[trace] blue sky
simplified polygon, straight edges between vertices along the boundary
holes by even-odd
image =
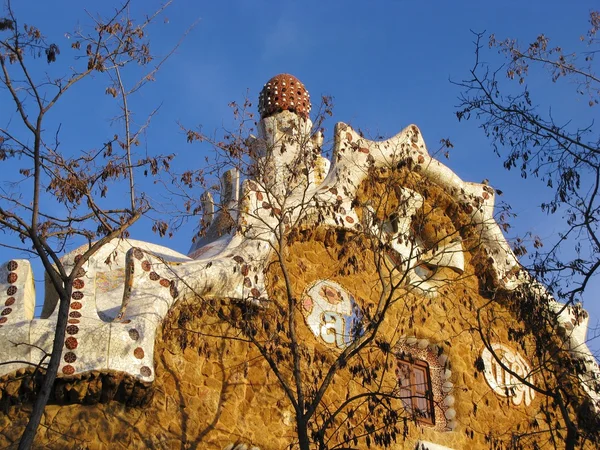
[[[175,1],[150,36],[152,50],[164,55],[192,23],[199,22],[158,75],[157,80],[143,90],[133,104],[140,117],[160,104],[161,108],[148,133],[145,148],[149,153],[177,153],[176,167],[202,167],[208,147],[187,144],[179,124],[189,127],[200,125],[208,132],[233,124],[228,102],[242,101],[247,92],[255,105],[260,89],[271,76],[283,72],[292,73],[304,82],[315,103],[323,93],[334,97],[334,117],[326,126],[330,137],[334,123],[341,120],[372,135],[392,136],[412,122],[420,127],[431,153],[438,148],[440,139],[449,138],[455,146],[446,163],[464,180],[479,182],[484,179],[504,192],[503,198],[519,214],[509,238],[531,231],[550,241],[561,228],[561,221],[541,215],[538,207],[550,192],[533,179],[522,181],[517,172],[506,172],[475,121],[458,123],[455,114],[459,89],[448,81],[466,78],[474,60],[473,31],[493,32],[499,37],[514,37],[527,44],[542,32],[566,49],[578,49],[579,38],[587,29],[588,12],[599,4],[591,1],[441,1],[276,1],[257,0],[217,1]],[[110,122],[115,106],[95,79],[78,86],[51,117],[53,126],[61,125],[61,144],[67,152],[97,146],[115,132]],[[90,15],[111,13],[120,3],[115,1],[13,0],[13,6],[22,21],[36,25],[63,51],[51,69],[39,64],[39,71],[63,70],[72,64],[69,34],[78,26],[90,29]],[[535,87],[539,104],[566,119],[582,120],[598,118],[598,110],[590,110],[584,99],[576,99],[569,84],[552,85],[547,74],[539,73],[529,80]],[[195,224],[187,224],[170,240],[159,240],[144,222],[132,228],[132,237],[166,245],[186,254]],[[600,315],[594,285],[586,297],[585,306],[592,314],[591,326],[597,326]],[[131,0],[133,17],[150,12],[161,2]],[[7,97],[1,96],[0,122],[4,124],[14,116],[14,111],[4,106]],[[495,52],[486,52],[483,58],[496,66],[500,62]],[[14,253],[0,247],[0,261],[15,257]],[[158,188],[150,183],[142,185],[151,196],[157,196]],[[593,342],[591,346],[600,350],[600,344]],[[36,268],[38,279],[42,269]]]

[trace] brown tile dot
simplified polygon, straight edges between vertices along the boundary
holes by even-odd
[[[69,317],[74,318],[79,318],[81,317],[81,313],[77,311],[73,311],[69,313]]]
[[[145,377],[148,377],[152,375],[152,370],[147,366],[142,366],[140,369],[140,374]]]
[[[263,208],[268,210],[268,209],[272,208],[271,207],[270,203],[266,202],[263,202],[262,205]]]
[[[346,216],[346,218],[345,218],[348,223],[354,223],[354,219],[350,216]]]
[[[8,296],[11,296],[15,295],[17,291],[17,287],[15,286],[10,286],[9,288],[8,286],[7,292],[6,290]]]
[[[81,302],[72,302],[70,305],[71,308],[75,310],[77,310],[81,309],[83,305],[82,304]]]
[[[160,276],[155,272],[150,272],[149,277],[152,281],[156,281],[160,279]]]
[[[73,281],[73,288],[78,289],[83,289],[85,285],[84,281],[78,278]]]
[[[66,329],[67,334],[72,335],[76,334],[79,332],[79,328],[75,325],[68,325]]]
[[[79,268],[75,274],[76,278],[81,278],[85,276],[87,272],[83,268]]]
[[[9,315],[12,311],[12,309],[10,308],[5,308],[0,314],[0,315],[5,316]]]
[[[249,272],[249,266],[246,264],[244,264],[241,269],[241,272],[243,276],[247,276]]]
[[[71,363],[75,362],[77,358],[74,352],[66,352],[63,358],[65,362],[70,363]]]
[[[79,324],[80,322],[80,320],[78,319],[68,319],[68,323],[71,324]]]
[[[7,322],[8,318],[6,317],[0,317],[0,324],[2,324],[6,322]]]
[[[170,287],[170,281],[168,279],[164,279],[164,278],[160,280],[160,285],[164,287]]]
[[[77,300],[81,300],[84,298],[84,294],[80,291],[76,291],[72,292],[72,299]]]
[[[249,288],[252,287],[252,283],[250,279],[251,278],[245,277],[243,283],[244,286]]]
[[[128,333],[130,338],[135,341],[136,341],[139,339],[140,335],[138,331],[139,330],[134,329],[130,329]]]
[[[150,262],[146,260],[144,260],[141,264],[141,266],[144,271],[148,272],[151,270],[152,266]]]
[[[65,365],[62,369],[63,374],[68,375],[72,375],[75,371],[74,367],[70,365]]]
[[[73,350],[77,348],[78,344],[77,338],[70,336],[65,340],[65,347],[70,350]]]
[[[135,357],[138,359],[143,359],[145,354],[143,349],[141,347],[137,347],[136,349],[135,347],[134,353],[133,351]]]
[[[9,271],[13,271],[17,269],[18,267],[18,263],[16,261],[12,260],[13,261],[8,262],[7,267]]]
[[[257,192],[256,195],[258,201],[263,201],[263,197],[264,198],[262,193],[261,192]]]
[[[143,257],[144,256],[142,251],[138,248],[134,248],[133,251],[133,256],[139,260],[141,260]]]
[[[18,277],[17,273],[13,272],[10,272],[7,277],[7,282],[13,284],[11,283],[15,283],[17,281]]]
[[[10,306],[14,304],[15,302],[15,298],[13,297],[9,297],[5,302],[5,306]]]
[[[260,291],[256,288],[252,288],[251,291],[252,296],[258,298],[260,295]]]

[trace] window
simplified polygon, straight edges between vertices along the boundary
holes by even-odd
[[[419,421],[430,424],[435,424],[435,417],[433,403],[429,366],[426,361],[419,360],[397,359],[397,366],[396,371],[400,393],[406,411],[416,415]]]

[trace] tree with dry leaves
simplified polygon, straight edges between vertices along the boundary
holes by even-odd
[[[541,180],[549,187],[550,197],[541,204],[541,210],[564,225],[556,239],[543,242],[538,238],[533,239],[531,249],[526,245],[527,239],[517,239],[514,252],[521,256],[529,252],[531,264],[524,269],[533,277],[516,294],[517,302],[512,306],[520,322],[507,325],[513,341],[523,348],[528,345],[537,358],[537,367],[532,368],[532,373],[541,373],[544,380],[559,380],[532,387],[547,400],[540,410],[544,418],[534,428],[513,433],[515,445],[537,445],[546,439],[556,447],[574,448],[585,444],[598,445],[598,418],[589,394],[598,395],[599,388],[591,370],[595,359],[581,342],[573,343],[574,328],[587,320],[587,314],[580,305],[589,294],[590,282],[600,267],[600,237],[598,233],[600,173],[600,138],[594,118],[600,98],[600,79],[597,74],[598,32],[600,28],[600,11],[591,11],[589,15],[589,30],[580,39],[580,49],[568,50],[554,44],[549,36],[540,33],[531,43],[525,45],[513,38],[501,39],[494,35],[475,33],[475,62],[468,78],[455,84],[463,88],[456,114],[459,121],[470,120],[476,121],[491,141],[494,152],[504,159],[504,167],[508,170],[517,169],[523,178],[530,176]],[[582,119],[560,118],[552,111],[552,98],[545,97],[551,106],[546,110],[539,106],[540,97],[532,76],[548,75],[556,92],[564,92],[566,82],[576,96],[584,100],[590,114]],[[489,324],[500,321],[491,307],[479,310],[477,328],[487,346],[493,339],[492,326],[482,326],[481,318],[485,317]],[[502,62],[495,66],[485,62],[493,50],[499,54]],[[523,342],[528,330],[536,330],[533,342]],[[564,305],[559,304],[543,292],[545,288]],[[525,383],[527,377],[511,372],[512,376]],[[581,389],[581,380],[586,380],[588,393]],[[555,426],[556,417],[561,417],[562,426]],[[546,287],[542,289],[533,278],[542,282]],[[492,352],[499,363],[501,357]],[[571,323],[565,324],[566,315]]]
[[[518,170],[523,178],[530,176],[538,178],[550,188],[550,197],[540,205],[543,212],[553,217],[561,216],[564,226],[555,241],[545,242],[534,239],[532,249],[520,244],[518,250],[522,253],[530,252],[532,263],[530,268],[536,277],[546,284],[554,295],[570,304],[582,301],[590,281],[600,267],[600,239],[598,235],[600,172],[600,138],[594,118],[600,99],[600,78],[597,73],[597,54],[599,50],[600,11],[591,11],[589,17],[589,30],[580,39],[580,48],[571,50],[555,45],[547,35],[541,34],[530,44],[524,45],[515,38],[501,39],[494,35],[476,34],[475,62],[467,80],[455,83],[463,89],[456,114],[459,120],[476,120],[490,139],[495,152],[504,159],[504,168]],[[558,93],[569,88],[589,106],[589,115],[583,119],[555,118],[552,109],[552,99],[547,110],[543,110],[539,105],[535,83],[528,84],[532,73],[539,76],[548,75]],[[496,50],[504,60],[497,68],[483,61],[491,50]]]
[[[8,1],[0,19],[0,83],[3,108],[14,111],[14,116],[0,125],[0,164],[18,167],[18,174],[7,178],[0,192],[0,225],[3,231],[0,245],[39,259],[43,265],[50,288],[55,291],[58,302],[58,319],[51,353],[39,362],[38,369],[45,373],[28,423],[19,445],[20,450],[31,447],[46,404],[50,397],[60,362],[74,281],[84,265],[109,240],[127,237],[128,228],[148,212],[151,206],[136,186],[136,178],[145,174],[156,175],[162,167],[166,167],[173,156],[150,156],[137,150],[156,110],[141,124],[132,119],[131,100],[154,76],[168,56],[156,60],[149,48],[148,34],[150,26],[171,2],[137,23],[130,15],[129,2],[125,2],[109,17],[91,17],[93,28],[89,33],[77,30],[72,35],[71,49],[61,48],[44,34],[43,30],[25,23]],[[120,130],[101,142],[80,142],[81,152],[61,147],[61,128],[51,116],[60,107],[75,99],[81,89],[99,89],[116,100],[114,122]],[[88,244],[73,267],[64,264],[60,258],[75,245]],[[94,83],[84,88],[83,81],[88,79]],[[69,119],[66,115],[59,123],[67,123]]]

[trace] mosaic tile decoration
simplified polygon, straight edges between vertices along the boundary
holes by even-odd
[[[341,349],[346,347],[363,333],[362,320],[363,316],[353,296],[337,283],[327,280],[320,280],[307,289],[302,298],[302,311],[306,323],[316,337],[321,339],[328,344],[332,344]]]
[[[529,363],[517,352],[507,346],[497,343],[490,344],[492,350],[485,347],[482,351],[481,357],[484,364],[484,375],[487,383],[494,391],[497,395],[505,397],[510,397],[514,405],[520,405],[523,401],[528,407],[535,396],[535,391],[530,387],[519,381],[517,377],[513,376],[509,371],[533,384],[534,380]],[[496,354],[500,360],[500,364],[491,352]],[[509,372],[505,370],[504,367],[508,368]]]

